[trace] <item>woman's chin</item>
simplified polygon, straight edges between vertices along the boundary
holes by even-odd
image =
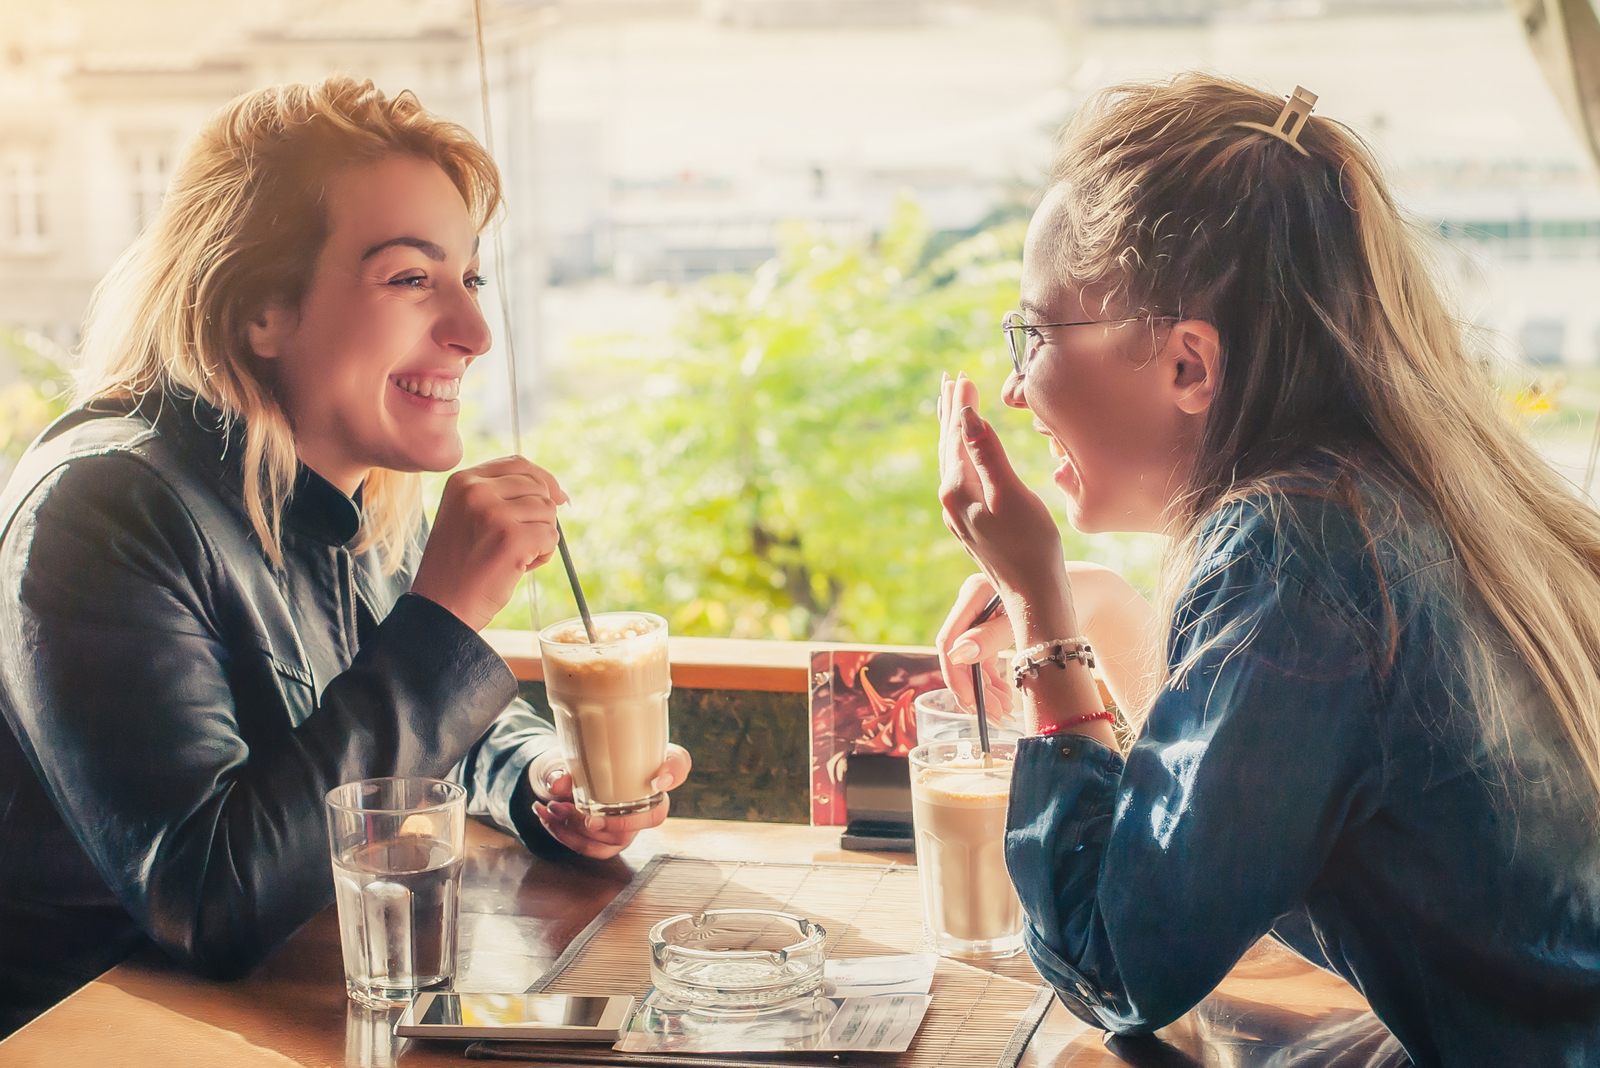
[[[434,442],[411,442],[403,450],[396,450],[392,462],[384,465],[391,469],[410,473],[450,471],[457,467],[463,459],[464,447],[458,435],[451,439]]]

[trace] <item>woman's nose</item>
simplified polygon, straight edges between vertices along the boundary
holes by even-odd
[[[476,298],[464,286],[460,293],[449,304],[449,309],[436,325],[436,338],[443,346],[461,352],[470,357],[476,357],[488,351],[492,342],[491,332]]]
[[[1014,369],[1006,379],[1002,389],[1002,401],[1008,406],[1020,409],[1027,409],[1028,405],[1024,393],[1024,377]]]

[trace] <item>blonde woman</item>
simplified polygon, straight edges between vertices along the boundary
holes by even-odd
[[[1013,642],[1024,711],[1036,734],[1020,741],[1008,822],[1007,861],[1026,913],[1025,942],[1035,962],[1079,1017],[1118,1034],[1140,1034],[1166,1025],[1201,1000],[1255,941],[1267,933],[1356,984],[1417,1066],[1600,1064],[1600,521],[1506,423],[1434,280],[1422,237],[1400,218],[1367,148],[1343,125],[1313,116],[1294,140],[1271,132],[1283,102],[1234,83],[1191,75],[1103,91],[1068,129],[1052,184],[1027,233],[1006,405],[1028,410],[1060,463],[1054,477],[1076,528],[1170,533],[1172,568],[1159,612],[1106,571],[1063,566],[1059,536],[1043,503],[1015,477],[967,379],[946,382],[941,405],[942,498],[947,522],[983,569],[964,589],[939,639],[952,687]],[[1084,643],[1140,726],[1129,752],[1120,753],[1085,663]],[[970,625],[994,591],[1006,609],[994,625]]]
[[[149,939],[199,972],[240,975],[332,899],[322,795],[339,782],[381,775],[457,775],[469,789],[469,810],[542,849],[556,842],[590,856],[610,856],[666,811],[585,823],[570,805],[570,784],[548,727],[520,702],[508,667],[478,635],[528,572],[556,549],[555,511],[567,498],[554,476],[520,457],[494,461],[451,476],[431,532],[423,527],[417,472],[450,470],[463,456],[457,425],[462,375],[491,342],[479,305],[479,233],[500,202],[494,163],[464,129],[431,116],[407,93],[390,99],[367,84],[339,78],[254,92],[224,108],[189,147],[158,218],[100,286],[87,333],[80,405],[44,433],[20,463],[0,501],[0,702],[11,730],[0,733],[0,1033],[12,1028]],[[687,775],[688,755],[675,746],[656,783],[670,790]]]

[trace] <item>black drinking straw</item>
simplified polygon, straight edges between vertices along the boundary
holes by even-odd
[[[564,567],[579,611],[583,622],[589,644],[596,644],[596,637],[592,617],[580,584],[563,530],[558,520],[556,524],[558,535],[558,546]]]
[[[986,759],[990,753],[990,743],[983,686],[981,663],[975,663],[971,666],[974,695],[977,712],[977,723],[981,750]],[[973,627],[977,627],[989,621],[1000,607],[1001,599],[999,594],[995,594],[974,622]]]

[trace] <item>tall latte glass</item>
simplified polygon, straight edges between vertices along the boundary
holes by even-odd
[[[665,759],[668,740],[668,698],[671,688],[665,619],[647,613],[606,613],[593,616],[597,642],[589,643],[581,619],[569,619],[545,628],[539,636],[547,692],[562,750],[572,774],[576,807],[587,815],[619,815],[650,809],[666,796],[651,785]]]
[[[915,844],[926,920],[941,954],[961,958],[988,958],[1015,955],[1022,947],[1022,908],[1004,863],[1004,831],[1014,753],[1012,742],[995,742],[988,762],[970,739],[923,744],[910,753]]]

